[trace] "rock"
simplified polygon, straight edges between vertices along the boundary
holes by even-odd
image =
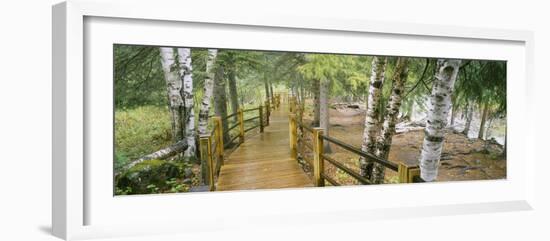
[[[396,131],[395,129],[396,134],[406,133],[406,132],[424,129],[425,127],[425,120],[421,120],[419,121],[405,122],[401,122],[396,124]]]
[[[191,178],[187,178],[182,181],[184,184],[190,184],[188,185],[192,184],[192,179]]]
[[[450,160],[452,159],[452,155],[448,153],[443,153],[440,158],[440,160]]]
[[[180,171],[184,165],[182,163],[178,163],[161,160],[146,160],[117,175],[115,178],[115,186],[122,190],[132,190],[126,194],[143,194],[150,193],[148,186],[153,185],[161,190],[168,187],[166,182],[174,178],[182,178],[184,174]]]

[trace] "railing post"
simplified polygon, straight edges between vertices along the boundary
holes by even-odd
[[[245,132],[244,127],[244,116],[243,111],[242,109],[238,109],[238,117],[240,129],[240,142],[241,144],[244,143],[244,136]]]
[[[295,160],[297,160],[297,127],[295,117],[296,117],[295,114],[289,114],[289,138],[290,142],[291,158]]]
[[[200,138],[201,161],[201,176],[203,184],[208,185],[210,191],[214,191],[215,187],[213,171],[213,166],[211,148],[211,135],[201,135]]]
[[[399,183],[413,183],[416,177],[420,175],[420,169],[416,167],[410,167],[402,163],[398,163],[398,175]]]
[[[322,156],[324,151],[323,148],[323,140],[321,136],[323,133],[323,129],[321,128],[313,128],[313,136],[314,158],[313,168],[314,176],[314,185],[318,187],[322,187],[325,186],[324,178],[323,177],[324,165],[324,161]]]
[[[263,107],[261,104],[259,107],[259,119],[260,129],[260,133],[263,133],[264,131],[263,111]]]
[[[269,126],[270,116],[271,111],[270,110],[270,104],[268,100],[265,101],[266,111],[266,126]]]
[[[216,135],[214,138],[216,139],[217,146],[216,151],[217,149],[217,154],[219,158],[221,166],[224,162],[224,149],[223,132],[223,128],[222,121],[220,116],[216,116],[212,118],[214,122],[215,128],[217,128]]]

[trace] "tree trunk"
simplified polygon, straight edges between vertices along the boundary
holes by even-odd
[[[452,93],[454,88],[454,84],[460,67],[460,60],[443,59],[439,59],[437,63],[436,73],[435,73],[430,100],[428,119],[426,125],[420,160],[421,178],[427,182],[435,180],[438,174],[438,169],[443,146],[444,136],[444,129],[447,124],[447,120],[451,104]]]
[[[122,170],[127,170],[139,163],[148,160],[158,159],[161,160],[173,156],[186,150],[187,146],[187,142],[185,140],[176,143],[170,146],[147,155],[141,157],[128,163],[127,165],[122,168]]]
[[[314,114],[313,119],[312,126],[317,127],[319,126],[320,122],[320,80],[318,79],[313,79],[313,84],[312,88],[314,99]]]
[[[454,123],[456,115],[456,108],[454,104],[452,104],[451,108],[451,112],[450,127],[452,128],[454,125]]]
[[[494,119],[494,117],[489,117],[489,120],[485,129],[485,139],[490,139],[491,137],[492,132],[491,134],[491,132]]]
[[[379,57],[375,56],[372,61],[369,93],[367,101],[367,110],[364,127],[362,147],[361,146],[362,151],[369,152],[367,153],[375,154],[376,146],[376,139],[380,131],[379,128],[379,121],[378,117],[380,110],[380,102],[385,75],[386,58],[380,59]],[[373,162],[361,157],[360,160],[360,174],[367,179],[372,179],[372,172]]]
[[[330,118],[328,98],[329,98],[329,92],[328,94],[329,89],[330,81],[331,80],[325,79],[321,81],[320,86],[320,99],[320,127],[324,129],[324,135],[329,136]],[[324,141],[324,152],[327,153],[331,153],[331,149],[328,141]]]
[[[225,81],[224,70],[224,66],[218,66],[216,72],[214,79],[214,100],[215,114],[221,117],[222,121],[222,126],[223,130],[228,130],[227,109],[226,86]],[[223,134],[224,143],[228,143],[230,140],[228,131]]]
[[[392,80],[392,90],[386,108],[386,115],[381,132],[377,141],[377,148],[375,155],[387,161],[392,142],[392,138],[395,132],[395,126],[398,118],[403,96],[405,82],[407,81],[408,71],[408,58],[404,57],[398,58]],[[377,163],[374,163],[372,171],[372,182],[378,184],[384,182],[385,167]]]
[[[265,94],[266,100],[270,102],[268,103],[271,103],[270,93],[269,86],[266,74],[264,72],[264,80]]]
[[[270,96],[272,100],[274,96],[273,89],[273,85],[271,81],[269,81],[270,87]]]
[[[467,138],[470,130],[471,124],[473,117],[474,108],[473,104],[468,103],[467,111],[466,116],[466,121],[464,129],[462,132]]]
[[[195,157],[196,148],[195,141],[195,124],[194,105],[193,84],[192,69],[191,48],[178,48],[178,57],[180,68],[180,76],[183,84],[182,95],[184,103],[184,114],[185,122],[184,120],[185,130],[185,138],[186,138],[188,147],[185,152],[184,156],[187,161],[190,158]]]
[[[204,81],[204,91],[200,109],[199,116],[198,131],[200,135],[208,134],[207,130],[211,101],[212,94],[213,90],[213,85],[214,85],[213,81],[215,73],[214,72],[215,70],[214,65],[216,60],[217,54],[217,49],[208,49],[208,57],[206,65],[206,77]]]
[[[175,58],[175,53],[173,48],[160,48],[161,62],[162,68],[164,73],[166,84],[172,123],[172,138],[173,144],[183,139],[185,135],[184,126],[184,101],[181,94],[183,86],[182,80],[179,76],[178,69]]]
[[[485,126],[486,121],[488,113],[488,103],[485,103],[483,109],[480,126],[478,134],[478,139],[483,139],[483,137]]]
[[[300,98],[300,122],[304,121],[303,120],[303,115],[305,108],[305,102],[306,100],[304,87],[303,80],[303,78],[301,82],[300,80],[299,92]]]
[[[235,64],[233,59],[232,58],[230,62],[228,65],[227,74],[228,72],[229,91],[231,106],[231,111],[232,113],[236,113],[239,108],[238,94],[237,89],[235,68]],[[238,121],[238,117],[236,114],[234,117],[234,121],[236,122]]]
[[[501,156],[505,158],[507,157],[507,130],[505,130],[505,138],[504,143],[503,152]]]

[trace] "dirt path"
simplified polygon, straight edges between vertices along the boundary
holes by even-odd
[[[446,134],[442,157],[442,162],[437,181],[477,180],[494,179],[502,179],[506,178],[506,159],[500,155],[502,148],[500,145],[488,142],[487,152],[485,147],[486,141],[475,139],[469,139],[465,136],[461,134],[456,134],[449,130]],[[357,109],[330,109],[330,118],[331,124],[330,135],[353,145],[360,146],[362,140],[363,124],[365,116],[364,111]],[[423,130],[417,130],[394,135],[391,150],[389,156],[389,160],[395,162],[405,161],[412,162],[417,162],[419,157],[424,136]],[[358,170],[358,157],[333,145],[333,157],[342,162],[352,169]],[[328,173],[345,184],[356,184],[354,180],[330,165],[326,166]],[[386,175],[386,182],[391,183],[397,182],[396,173],[388,171]],[[312,115],[304,115],[304,122],[307,123],[311,121]]]

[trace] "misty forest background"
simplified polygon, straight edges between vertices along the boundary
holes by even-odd
[[[325,128],[328,135],[338,138],[391,161],[403,160],[421,162],[424,139],[430,134],[443,135],[442,142],[443,150],[437,158],[436,176],[430,178],[437,181],[495,179],[506,178],[506,61],[466,60],[442,60],[430,58],[351,55],[235,50],[220,49],[215,51],[199,48],[178,48],[173,48],[171,65],[166,65],[166,53],[162,53],[161,48],[152,46],[114,45],[115,137],[114,171],[117,176],[131,177],[139,175],[140,185],[115,184],[116,194],[173,192],[185,192],[195,185],[199,185],[196,147],[189,148],[200,129],[201,110],[205,110],[205,89],[213,88],[212,97],[206,96],[213,108],[206,108],[208,115],[233,113],[240,107],[247,108],[262,105],[275,93],[286,93],[296,97],[303,111],[302,122]],[[187,71],[184,75],[193,80],[184,102],[193,104],[184,108],[182,116],[194,118],[191,126],[180,127],[190,129],[179,133],[175,132],[173,102],[168,81],[170,72]],[[440,130],[425,130],[431,108],[430,102],[436,88],[443,88],[436,81],[448,70],[457,77],[444,95],[449,97],[450,112],[444,114],[445,120]],[[145,165],[137,165],[131,170],[124,167],[143,156],[171,145],[184,138],[190,138],[185,153],[172,160],[176,168],[165,168],[165,160],[150,160],[146,167],[158,165],[162,171],[145,175],[135,173]],[[324,149],[344,161],[347,166],[380,183],[393,183],[396,177],[388,174],[376,177],[364,162],[338,149],[328,146]],[[341,183],[358,184],[353,180],[329,165],[326,170]],[[210,80],[213,86],[205,86]],[[177,68],[186,64],[183,70]],[[329,108],[321,108],[322,103]]]

